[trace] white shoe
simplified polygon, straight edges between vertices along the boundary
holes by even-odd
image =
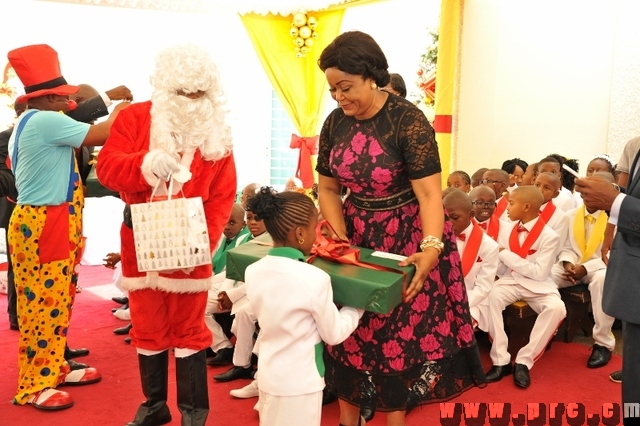
[[[131,318],[129,309],[118,309],[112,314],[116,317],[121,320],[131,321],[130,320]]]
[[[259,395],[257,380],[254,380],[246,386],[240,389],[231,390],[230,393],[231,396],[244,399],[258,397]]]

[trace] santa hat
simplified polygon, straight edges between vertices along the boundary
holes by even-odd
[[[21,47],[10,51],[7,56],[11,65],[24,86],[25,95],[19,96],[15,101],[19,103],[25,103],[30,99],[48,95],[60,95],[65,96],[75,93],[79,90],[79,86],[68,85],[61,72],[57,51],[45,44],[40,44]]]

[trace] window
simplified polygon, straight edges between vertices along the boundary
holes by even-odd
[[[277,189],[283,188],[288,178],[294,176],[297,168],[299,150],[290,148],[291,134],[297,132],[286,111],[279,100],[275,91],[272,91],[272,103],[270,159],[270,184]]]

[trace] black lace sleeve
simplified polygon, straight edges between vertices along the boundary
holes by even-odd
[[[323,176],[333,177],[331,172],[329,159],[333,143],[331,134],[332,124],[334,120],[335,112],[332,112],[326,119],[322,127],[319,137],[319,144],[316,171]]]
[[[438,149],[434,131],[423,113],[417,107],[413,107],[406,110],[399,123],[398,143],[404,159],[410,179],[414,180],[426,177],[441,172],[441,167]]]

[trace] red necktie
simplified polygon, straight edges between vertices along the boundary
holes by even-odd
[[[522,225],[520,225],[517,230],[517,232],[528,232],[528,230]]]
[[[481,226],[479,227],[485,230],[487,229],[487,223],[485,222],[483,223],[478,223],[478,226]]]
[[[461,233],[458,237],[458,239],[462,241],[466,241],[466,235],[463,233]]]

